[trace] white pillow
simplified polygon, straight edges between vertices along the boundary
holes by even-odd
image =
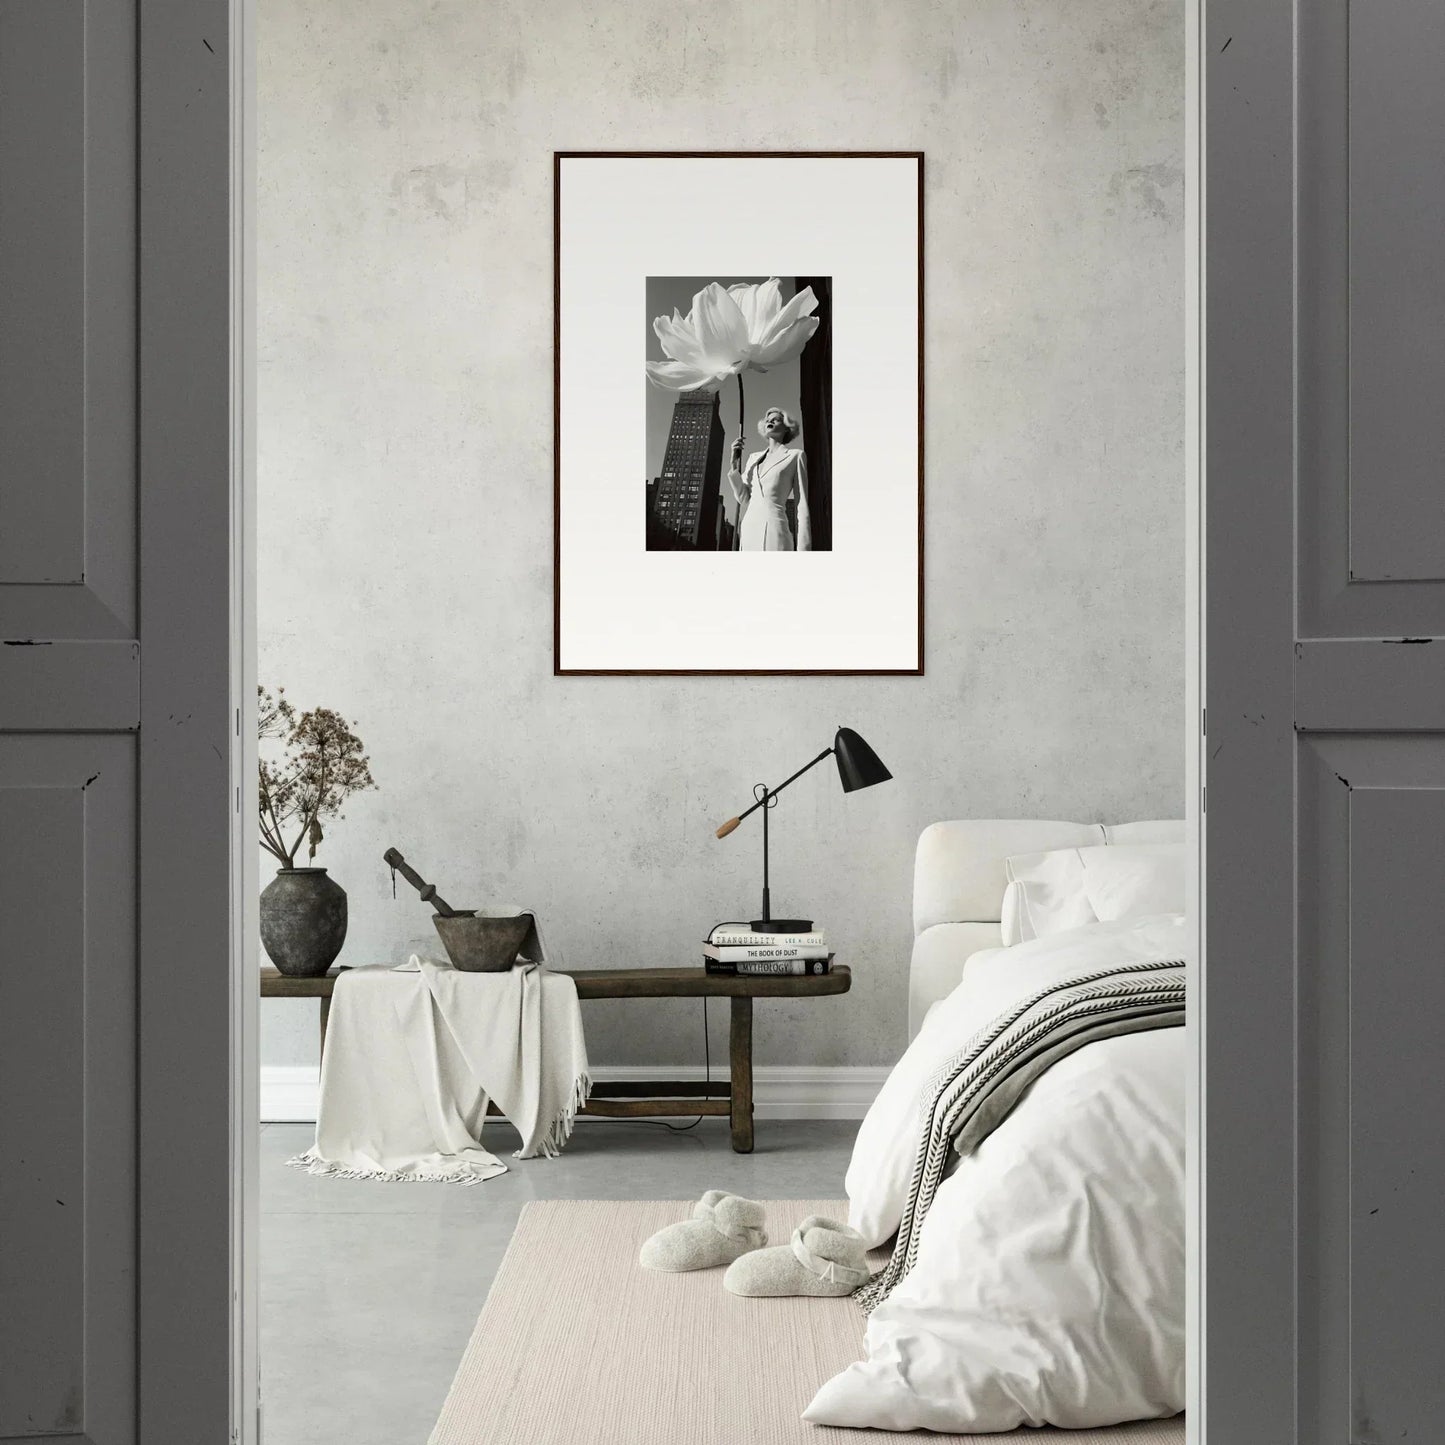
[[[1005,908],[1001,910],[1001,925],[1005,945],[1029,941],[1096,922],[1096,916],[1085,893],[1083,865],[1077,847],[1009,857],[1006,861],[1006,873],[1014,893],[1012,902],[1006,889]],[[1088,851],[1107,851],[1101,848]]]
[[[1023,884],[1016,882],[1009,882],[1005,889],[1000,909],[1002,942],[1004,947],[1012,947],[1024,941],[1023,896]]]
[[[1184,847],[1179,843],[1088,847],[1077,850],[1080,862],[1083,890],[1088,905],[1098,920],[1108,922],[1153,915],[1185,912]]]

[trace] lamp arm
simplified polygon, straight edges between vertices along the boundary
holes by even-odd
[[[763,796],[757,799],[750,807],[718,828],[716,835],[720,839],[731,832],[749,815],[817,764],[833,754],[834,748],[828,747],[786,779],[775,788],[768,788],[765,784]]]

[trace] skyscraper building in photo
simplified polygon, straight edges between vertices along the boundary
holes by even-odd
[[[816,551],[831,551],[833,524],[831,451],[832,430],[831,421],[832,368],[831,277],[797,277],[795,281],[795,292],[811,287],[817,302],[814,313],[820,320],[818,331],[801,353],[799,378],[802,443],[806,451],[812,548]]]
[[[719,501],[724,450],[724,429],[720,418],[718,391],[697,390],[678,394],[657,484],[649,486],[648,548],[654,550],[715,550],[718,544],[716,519]]]

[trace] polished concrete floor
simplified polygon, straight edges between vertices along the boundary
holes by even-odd
[[[505,1123],[488,1124],[486,1144],[509,1165],[509,1172],[473,1187],[318,1179],[284,1166],[311,1143],[311,1125],[264,1124],[261,1137],[261,1363],[265,1445],[424,1445],[524,1203],[536,1199],[695,1199],[708,1187],[763,1198],[840,1198],[856,1122],[759,1121],[754,1154],[732,1154],[725,1120],[705,1120],[689,1132],[670,1132],[657,1124],[582,1121],[563,1156],[554,1160],[515,1161],[516,1136]]]

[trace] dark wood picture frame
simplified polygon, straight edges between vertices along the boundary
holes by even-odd
[[[553,676],[924,676],[924,640],[925,607],[924,420],[925,375],[924,336],[925,263],[924,252],[924,151],[553,151],[553,461],[554,465],[553,564]],[[915,666],[902,668],[842,668],[820,669],[765,668],[661,668],[615,669],[562,667],[561,652],[561,193],[563,162],[574,159],[891,159],[917,162],[917,397],[918,419],[917,539],[917,632]]]

